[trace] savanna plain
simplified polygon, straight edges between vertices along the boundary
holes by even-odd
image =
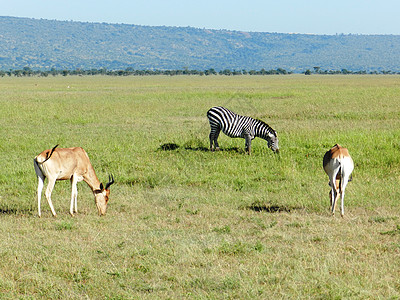
[[[369,299],[400,299],[400,77],[392,75],[339,76],[290,75],[286,76],[209,76],[95,77],[0,78],[0,299]],[[106,216],[98,217],[91,189],[83,182],[78,184],[78,214],[74,217],[69,216],[70,181],[57,182],[52,197],[58,216],[53,218],[45,198],[42,202],[42,218],[37,218],[36,181],[32,158],[57,144],[63,147],[81,146],[86,150],[101,182],[106,182],[110,173],[115,177]],[[244,139],[232,139],[220,134],[221,152],[209,152],[207,110],[214,105],[222,105],[238,113],[262,119],[278,132],[280,155],[274,154],[260,138],[253,141],[251,156],[244,154]],[[352,182],[347,186],[344,217],[330,215],[328,178],[322,168],[322,155],[336,143],[348,148],[355,164]]]

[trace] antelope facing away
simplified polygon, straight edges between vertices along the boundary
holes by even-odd
[[[354,168],[354,164],[352,158],[351,158],[347,149],[342,147],[338,144],[337,144],[325,153],[323,160],[323,167],[326,173],[329,177],[329,184],[331,187],[330,197],[331,209],[333,216],[334,214],[337,201],[340,194],[341,200],[341,216],[344,217],[344,203],[345,189],[348,183],[351,179],[351,174]]]
[[[72,189],[70,209],[70,214],[73,216],[77,211],[77,183],[83,180],[87,183],[92,190],[95,198],[95,202],[100,216],[105,215],[110,192],[109,188],[114,182],[113,175],[109,176],[109,181],[104,188],[102,183],[98,179],[88,157],[87,153],[81,147],[67,148],[57,148],[57,145],[51,149],[46,150],[42,152],[34,158],[34,166],[38,181],[37,195],[38,197],[38,214],[41,218],[41,209],[40,205],[41,199],[41,194],[43,187],[45,178],[47,177],[48,183],[45,194],[53,216],[57,216],[51,200],[51,193],[57,180],[70,180],[72,185]]]

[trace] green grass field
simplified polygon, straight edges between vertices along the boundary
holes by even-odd
[[[291,76],[123,77],[0,78],[0,188],[0,299],[305,299],[400,299],[400,76],[315,76],[289,75]],[[63,147],[82,146],[87,152],[100,180],[105,183],[112,172],[117,182],[111,186],[111,196],[106,217],[98,217],[91,190],[84,182],[78,184],[78,213],[74,218],[69,215],[70,182],[57,182],[52,197],[58,217],[53,218],[46,200],[42,201],[42,218],[37,218],[36,179],[32,159],[40,152],[57,144]],[[223,105],[238,113],[263,119],[278,132],[280,155],[275,155],[260,138],[253,141],[251,157],[244,153],[244,140],[220,136],[221,152],[207,152],[209,128],[206,112],[213,105]],[[346,190],[344,218],[329,214],[328,179],[322,168],[322,159],[325,152],[336,143],[348,148],[355,163],[353,178]]]

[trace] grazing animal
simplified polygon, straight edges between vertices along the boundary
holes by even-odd
[[[340,146],[337,144],[325,153],[323,160],[323,167],[326,173],[329,177],[329,184],[331,187],[330,197],[331,209],[333,215],[334,215],[337,202],[340,194],[341,200],[341,216],[344,217],[344,203],[345,189],[349,181],[351,181],[351,174],[354,168],[354,164],[352,159],[347,149]]]
[[[256,136],[266,140],[268,142],[268,146],[273,151],[277,153],[279,152],[277,133],[267,124],[263,121],[246,116],[239,115],[223,107],[219,106],[217,107],[213,107],[207,111],[207,115],[211,129],[209,137],[210,141],[210,151],[219,150],[219,146],[217,141],[220,131],[221,131],[228,136],[234,138],[244,138],[246,150],[250,155],[251,151],[251,142]]]
[[[114,182],[113,175],[109,176],[109,181],[104,188],[102,183],[98,179],[92,166],[85,150],[79,147],[69,148],[57,148],[57,145],[51,149],[42,152],[34,158],[34,166],[38,181],[37,195],[38,197],[38,214],[41,218],[41,207],[40,209],[41,194],[46,176],[48,183],[45,194],[53,215],[57,216],[51,200],[51,193],[57,180],[71,180],[72,188],[70,210],[71,217],[77,212],[77,183],[83,180],[87,183],[92,190],[95,198],[95,202],[100,216],[105,215],[110,192],[109,188]]]

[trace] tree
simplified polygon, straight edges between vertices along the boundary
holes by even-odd
[[[286,75],[287,73],[287,71],[285,69],[279,68],[276,70],[278,74],[281,74]]]

